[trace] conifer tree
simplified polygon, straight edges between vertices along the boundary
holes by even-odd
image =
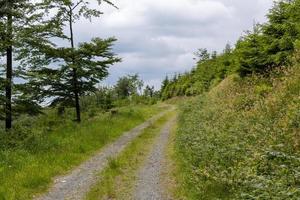
[[[80,0],[76,1],[70,0],[47,0],[46,3],[56,12],[53,17],[54,20],[60,28],[62,34],[55,35],[53,38],[57,39],[66,40],[69,44],[66,46],[59,46],[55,44],[45,46],[43,52],[45,52],[49,64],[42,66],[34,66],[30,69],[29,84],[35,87],[42,86],[42,91],[37,94],[39,99],[52,99],[51,103],[54,104],[61,103],[74,106],[76,111],[76,121],[81,122],[80,97],[86,93],[96,90],[95,85],[101,81],[108,73],[107,71],[108,67],[121,60],[114,55],[111,48],[116,39],[114,38],[109,38],[104,40],[99,38],[95,38],[90,42],[79,43],[77,46],[75,42],[74,24],[82,18],[91,19],[94,17],[99,17],[102,13],[101,11],[93,7],[92,2]],[[115,5],[107,0],[103,1],[115,7]],[[99,5],[103,2],[98,0],[96,1]],[[63,30],[68,29],[68,31]]]
[[[268,55],[266,53],[264,49],[264,37],[261,33],[261,26],[259,25],[255,25],[253,29],[253,31],[248,31],[246,36],[245,36],[238,41],[236,46],[236,50],[235,50],[237,57],[239,65],[238,67],[238,71],[242,76],[253,73],[254,72],[262,72],[267,69],[268,65],[267,63],[268,59]]]
[[[299,38],[300,31],[299,26],[299,21],[300,17],[299,10],[300,1],[290,0],[277,1],[267,16],[269,20],[262,28],[265,39],[265,48],[267,52],[268,56],[268,65],[271,67],[286,66],[284,65],[290,64],[290,56],[294,50],[294,44],[295,40]]]
[[[21,70],[17,70],[21,66],[14,66],[24,61],[24,58],[29,59],[31,58],[25,55],[29,52],[33,51],[40,52],[36,49],[40,46],[36,44],[44,43],[40,39],[38,32],[43,30],[42,22],[44,14],[43,9],[44,7],[42,1],[18,0],[1,0],[0,3],[0,57],[1,55],[0,83],[1,87],[0,96],[4,109],[5,121],[6,129],[8,130],[12,128],[12,119],[16,106],[29,100],[25,98],[23,100],[19,98],[22,94],[21,88],[25,88],[21,84],[17,84],[13,82]],[[38,105],[33,102],[28,104],[31,105]],[[19,106],[20,109],[23,106]]]

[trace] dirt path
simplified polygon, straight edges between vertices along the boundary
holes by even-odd
[[[160,177],[163,167],[162,165],[165,158],[165,151],[168,141],[170,133],[172,127],[175,122],[175,118],[171,119],[163,128],[159,137],[157,138],[152,150],[146,161],[145,165],[139,173],[138,178],[137,184],[134,196],[134,200],[166,200],[170,199],[164,190],[161,183]]]
[[[97,154],[89,160],[78,167],[72,171],[67,175],[59,177],[55,179],[54,184],[47,193],[34,199],[38,200],[79,200],[84,198],[86,193],[87,193],[92,185],[96,183],[98,178],[97,174],[101,172],[107,165],[109,158],[114,157],[120,153],[132,140],[142,133],[142,131],[158,119],[169,111],[165,111],[155,116],[149,120],[128,132],[125,133],[118,139],[113,143],[105,147]]]

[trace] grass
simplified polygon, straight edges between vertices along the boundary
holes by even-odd
[[[295,66],[289,69],[273,72],[269,77],[255,76],[243,78],[234,75],[227,78],[208,93],[186,103],[181,107],[179,117],[179,126],[176,135],[175,151],[177,159],[180,161],[178,167],[179,183],[185,198],[190,200],[215,199],[299,199],[300,195],[300,94],[300,66]]]
[[[161,110],[159,106],[135,106],[131,107],[121,108],[115,116],[108,113],[99,115],[83,122],[80,125],[70,121],[62,121],[56,123],[53,115],[47,115],[48,120],[44,116],[33,121],[36,124],[35,129],[30,137],[25,138],[20,144],[9,144],[10,148],[4,141],[7,137],[9,141],[16,141],[14,139],[2,135],[0,146],[0,200],[27,200],[32,198],[34,194],[44,192],[50,185],[53,177],[66,173],[73,168],[91,156],[105,145],[117,138],[124,132],[134,127]],[[21,131],[26,133],[24,124],[23,123]],[[12,137],[22,137],[18,134],[14,133]]]
[[[178,128],[178,124],[176,123],[172,126],[170,137],[167,147],[166,152],[166,159],[164,163],[164,168],[161,177],[162,182],[165,189],[169,195],[169,198],[172,199],[182,200],[186,200],[186,199],[181,186],[183,184],[179,168],[180,160],[179,160],[175,150],[176,133]]]
[[[121,200],[132,199],[133,190],[135,185],[137,171],[145,160],[153,144],[155,137],[159,134],[162,127],[171,116],[175,114],[172,112],[167,114],[155,122],[149,127],[143,131],[143,133],[128,146],[117,158],[110,160],[108,168],[100,174],[101,180],[98,184],[94,186],[87,196],[87,200],[119,199]]]

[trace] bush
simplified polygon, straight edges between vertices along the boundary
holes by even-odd
[[[32,128],[32,117],[22,116],[22,118],[18,120],[18,121],[10,131],[6,132],[3,131],[2,134],[0,131],[0,150],[3,149],[12,149],[17,148],[23,146],[30,146],[31,143],[36,139],[36,135],[33,133]]]

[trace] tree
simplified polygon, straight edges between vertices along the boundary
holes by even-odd
[[[193,54],[197,57],[193,59],[197,60],[197,63],[200,63],[206,61],[210,59],[210,54],[209,54],[207,49],[205,48],[199,48],[201,49],[197,49],[199,50]]]
[[[52,103],[62,103],[74,106],[76,111],[76,121],[81,122],[80,97],[86,93],[96,90],[95,85],[101,81],[108,73],[107,71],[108,67],[121,60],[115,56],[111,48],[116,39],[112,38],[105,39],[95,38],[90,42],[81,43],[77,46],[75,45],[75,41],[73,25],[83,17],[90,20],[94,17],[99,17],[102,13],[101,11],[95,8],[91,8],[91,1],[86,1],[80,0],[76,1],[70,0],[46,0],[47,4],[56,12],[53,18],[55,22],[59,26],[61,34],[55,35],[52,39],[56,38],[69,41],[69,47],[59,47],[56,45],[49,45],[44,47],[44,51],[49,61],[57,67],[55,68],[50,65],[46,65],[36,68],[34,65],[30,70],[32,74],[29,78],[31,85],[42,85],[43,87],[41,94],[41,98],[46,99],[50,97],[53,99]],[[105,2],[115,7],[114,4],[107,0],[102,0]],[[64,32],[64,28],[68,27],[69,32]],[[96,2],[100,5],[102,1],[98,0]]]
[[[29,52],[38,47],[33,44],[43,43],[38,33],[43,30],[41,30],[44,12],[42,12],[43,7],[43,3],[38,1],[22,0],[4,0],[0,2],[0,31],[1,35],[0,48],[0,56],[6,60],[5,63],[0,66],[4,68],[0,79],[1,83],[5,88],[5,92],[0,92],[2,100],[5,95],[4,101],[5,123],[6,130],[12,129],[13,105],[17,103],[23,103],[24,101],[16,99],[21,95],[16,92],[20,89],[23,87],[17,87],[13,82],[14,78],[18,75],[13,65],[13,61],[17,61],[16,63],[22,62],[22,58],[21,54],[25,55],[24,49]],[[36,37],[29,39],[31,35],[36,35]],[[34,105],[34,101],[29,104]]]
[[[174,96],[183,94],[192,95],[200,94],[207,91],[225,78],[228,74],[239,72],[241,76],[245,76],[249,74],[256,73],[268,74],[270,70],[276,67],[284,67],[291,64],[292,58],[297,61],[299,52],[300,22],[300,0],[282,0],[274,2],[276,3],[267,16],[269,20],[266,24],[255,24],[252,31],[247,31],[245,35],[238,40],[234,48],[227,44],[222,54],[217,55],[213,52],[209,55],[207,49],[200,49],[195,54],[198,61],[195,68],[187,75],[172,79],[169,81],[164,80],[162,84],[161,96],[163,100]]]
[[[147,85],[144,90],[144,96],[152,98],[154,95],[155,91],[154,86],[151,86]]]
[[[290,63],[290,56],[294,50],[294,42],[299,38],[300,28],[299,30],[300,8],[300,2],[297,0],[289,1],[281,1],[275,2],[275,4],[268,15],[269,22],[265,24],[262,28],[262,30],[266,40],[265,44],[265,48],[268,55],[269,55],[268,64],[271,67],[275,67],[282,66],[286,65]]]
[[[262,35],[261,26],[259,25],[255,25],[253,30],[252,32],[248,31],[246,35],[237,42],[236,48],[235,52],[238,60],[239,66],[237,71],[243,76],[249,74],[256,72],[257,73],[265,71],[268,67],[268,56],[265,51],[264,46],[265,42],[265,38],[263,34]]]
[[[163,81],[162,80],[162,85],[160,91],[160,98],[165,99],[166,99],[166,91],[167,87],[170,83],[168,76],[167,75]]]
[[[233,51],[232,50],[231,46],[228,42],[225,46],[225,47],[223,51],[224,54],[229,54]]]
[[[115,90],[119,98],[123,99],[139,93],[139,92],[143,86],[143,81],[139,78],[138,74],[134,74],[136,75],[129,75],[122,77],[120,77],[115,86]]]
[[[217,51],[213,51],[211,54],[211,58],[214,59],[218,58],[217,57]]]

